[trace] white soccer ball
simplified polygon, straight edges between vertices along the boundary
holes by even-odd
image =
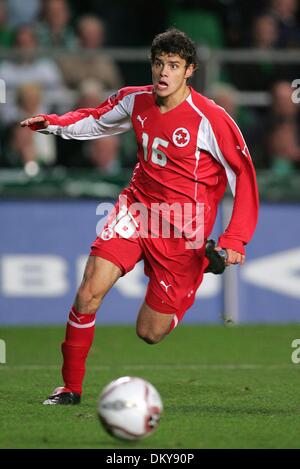
[[[130,440],[138,440],[150,435],[157,429],[163,408],[162,400],[158,392],[152,384],[141,378],[137,377],[121,377],[113,381],[104,388],[99,397],[98,406],[98,413],[100,421],[107,432],[113,436],[121,439]]]

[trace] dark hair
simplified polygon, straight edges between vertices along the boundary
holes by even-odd
[[[153,62],[156,56],[163,53],[172,54],[176,54],[186,61],[187,66],[193,64],[196,70],[197,66],[197,62],[196,49],[195,45],[191,39],[183,32],[175,28],[170,28],[164,32],[159,34],[154,37],[151,48],[151,62]]]

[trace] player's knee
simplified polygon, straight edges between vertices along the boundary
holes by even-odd
[[[162,338],[162,336],[156,336],[148,334],[149,335],[142,335],[138,334],[138,335],[142,340],[148,344],[152,345],[156,344],[160,342]]]
[[[152,330],[148,330],[137,328],[136,332],[137,332],[138,337],[148,344],[149,344],[153,345],[158,343],[164,338],[165,334],[163,334],[156,332]]]

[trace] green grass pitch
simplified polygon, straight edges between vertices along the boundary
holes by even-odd
[[[0,336],[6,343],[7,363],[0,365],[0,448],[104,448],[108,449],[161,448],[169,449],[206,448],[300,448],[300,364],[293,364],[291,360],[293,339],[300,338],[300,325],[223,326],[181,326],[161,343],[157,345],[148,345],[136,338],[134,326],[115,327],[97,326],[95,340],[88,360],[82,405],[78,406],[44,406],[40,404],[54,387],[61,385],[60,368],[61,363],[60,344],[64,335],[64,327],[1,327]],[[96,416],[96,403],[101,389],[112,380],[124,375],[139,376],[151,381],[160,392],[164,405],[164,413],[158,430],[147,439],[136,442],[124,442],[114,439],[103,430]]]

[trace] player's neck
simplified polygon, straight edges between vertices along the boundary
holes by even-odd
[[[190,93],[190,89],[187,85],[185,87],[166,97],[162,97],[158,96],[156,98],[156,104],[157,104],[159,108],[161,113],[164,113],[169,111],[173,109],[179,105],[186,100]]]

